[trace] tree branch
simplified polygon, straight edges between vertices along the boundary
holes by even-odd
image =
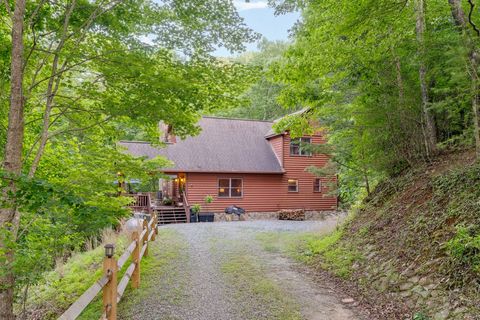
[[[472,27],[478,36],[480,37],[480,31],[472,20],[472,16],[474,8],[475,8],[475,2],[474,4],[473,0],[468,0],[468,2],[470,6],[469,14],[468,15],[468,19],[469,23]]]

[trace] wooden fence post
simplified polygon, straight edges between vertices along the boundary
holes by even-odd
[[[144,256],[147,257],[148,255],[148,235],[149,237],[148,223],[146,219],[144,219],[143,222],[143,230],[146,230],[145,234],[143,238],[142,240],[141,238],[142,243],[142,247],[145,246],[146,246],[145,253],[144,251]]]
[[[108,243],[105,247],[105,253],[106,255],[104,259],[103,268],[104,272],[108,275],[109,280],[107,284],[103,287],[103,311],[105,312],[107,320],[117,320],[117,262],[113,255],[113,245],[108,245]]]
[[[158,233],[158,217],[157,213],[154,212],[154,223],[155,235],[159,234]]]
[[[132,240],[137,242],[134,250],[133,251],[132,255],[132,259],[135,264],[135,268],[132,275],[132,287],[135,288],[139,288],[140,282],[140,261],[141,243],[141,239],[139,239],[139,235],[138,231],[134,231],[133,233],[132,231]]]

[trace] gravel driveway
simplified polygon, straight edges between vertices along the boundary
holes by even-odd
[[[184,224],[164,226],[159,229],[159,236],[150,248],[150,256],[143,267],[141,288],[137,291],[129,290],[125,298],[120,305],[119,318],[124,319],[238,320],[255,319],[278,319],[290,320],[302,319],[317,320],[364,319],[342,299],[346,296],[336,292],[332,284],[327,283],[320,285],[314,282],[308,272],[302,272],[299,263],[278,252],[267,250],[259,240],[259,235],[285,232],[296,234],[309,232],[324,233],[331,231],[337,224],[338,217],[331,216],[322,221],[254,221]]]

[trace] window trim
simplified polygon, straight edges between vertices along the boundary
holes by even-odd
[[[290,193],[298,193],[299,191],[299,179],[293,178],[288,178],[287,181],[287,191]],[[294,180],[296,183],[296,190],[294,191],[290,190],[289,180]]]
[[[244,190],[243,178],[233,177],[226,177],[222,178],[217,178],[217,197],[223,199],[235,198],[238,199],[243,198]],[[232,180],[240,180],[241,182],[241,195],[239,196],[233,196],[231,195],[232,185]],[[220,188],[220,180],[229,180],[229,184],[228,191],[229,189],[228,196],[222,196],[219,194]]]
[[[322,182],[320,178],[315,178],[313,182],[313,192],[318,193],[322,193]],[[318,191],[316,188],[317,184],[316,183],[318,179]]]
[[[290,138],[289,147],[289,155],[295,157],[312,157],[312,153],[311,151],[307,154],[301,154],[302,150],[300,145],[301,145],[303,139],[308,139],[308,143],[311,144],[312,142],[312,138],[310,137],[302,137],[298,138]],[[295,140],[300,140],[300,143],[296,146],[298,146],[299,154],[296,154],[292,153],[292,141],[294,141]]]

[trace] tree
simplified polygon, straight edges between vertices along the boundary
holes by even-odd
[[[425,1],[401,2],[388,0],[376,1],[332,1],[312,2],[284,0],[273,1],[281,12],[290,8],[302,8],[302,23],[296,27],[293,44],[283,53],[283,58],[272,64],[270,74],[283,86],[278,98],[282,106],[302,105],[312,110],[309,114],[312,120],[318,120],[327,134],[332,156],[340,163],[340,181],[356,181],[349,186],[372,189],[378,179],[384,179],[420,162],[428,161],[436,147],[441,149],[471,145],[474,113],[472,109],[472,93],[477,91],[472,87],[471,67],[467,67],[465,42],[451,18],[451,9],[447,3],[429,2],[428,11],[424,9]]]
[[[247,28],[229,1],[210,2],[173,0],[156,3],[142,0],[122,1],[88,1],[82,0],[48,1],[17,1],[3,1],[0,11],[8,13],[0,19],[0,41],[11,46],[11,54],[4,57],[11,62],[10,75],[2,75],[2,88],[10,88],[9,119],[1,119],[8,127],[4,151],[3,179],[10,182],[4,190],[0,216],[1,240],[0,315],[6,319],[13,319],[12,305],[14,280],[13,266],[18,230],[22,221],[20,213],[29,208],[21,204],[20,194],[27,192],[21,188],[34,187],[38,175],[49,180],[41,161],[76,137],[85,142],[93,138],[90,132],[100,132],[107,143],[104,153],[115,144],[115,137],[121,137],[128,126],[137,126],[151,132],[159,120],[169,121],[180,136],[198,131],[194,124],[200,111],[213,109],[213,104],[234,104],[236,95],[227,93],[241,91],[246,84],[236,80],[236,75],[244,75],[243,69],[234,64],[219,63],[208,55],[219,44],[233,51],[244,49],[242,43],[256,39],[256,35]],[[28,175],[32,183],[19,184],[23,175]],[[11,43],[5,35],[11,27]],[[96,160],[88,157],[91,164]],[[148,39],[146,44],[139,39]],[[8,104],[1,100],[0,105]]]
[[[243,104],[235,108],[233,107],[225,109],[220,108],[216,115],[242,118],[264,120],[273,120],[292,112],[301,109],[301,106],[295,106],[291,108],[286,108],[280,105],[277,99],[280,92],[283,86],[279,83],[274,81],[269,74],[270,67],[274,62],[279,60],[289,44],[282,41],[269,41],[263,38],[258,46],[259,52],[246,52],[231,60],[242,64],[251,68],[257,73],[257,78],[251,87],[241,96],[245,100]]]

